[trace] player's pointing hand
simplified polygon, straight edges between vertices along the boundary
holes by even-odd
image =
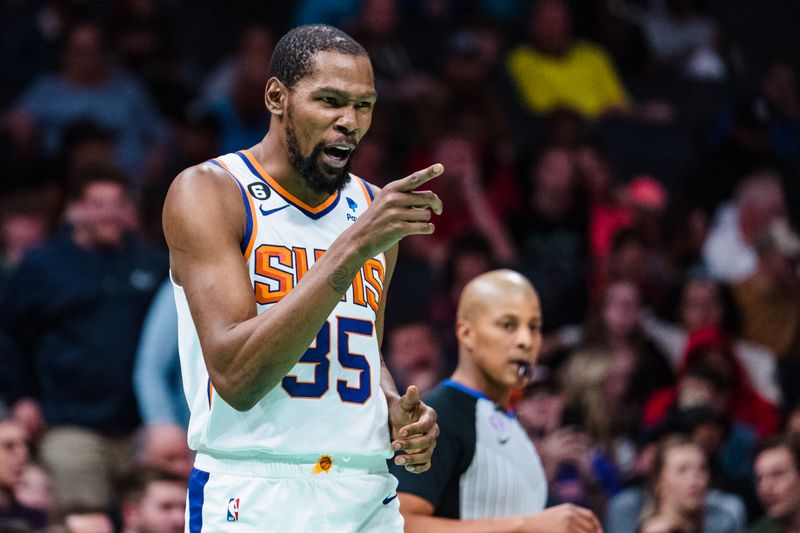
[[[413,234],[432,234],[435,228],[431,222],[432,214],[441,214],[443,209],[442,202],[436,194],[428,190],[417,189],[444,172],[444,166],[438,163],[387,184],[378,194],[369,208],[350,229],[354,232],[358,232],[354,237],[357,241],[363,256],[367,258],[375,256],[388,249],[404,237]]]
[[[392,450],[406,452],[395,457],[396,464],[405,466],[406,470],[416,473],[420,473],[429,469],[431,464],[431,458],[439,431],[436,421],[437,415],[433,409],[421,401],[417,387],[412,385],[408,387],[405,394],[393,402],[389,409],[389,419],[392,436]]]

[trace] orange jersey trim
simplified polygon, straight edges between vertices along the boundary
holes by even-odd
[[[364,193],[365,199],[367,203],[367,206],[371,205],[372,201],[372,194],[364,180],[356,176],[357,181],[361,187]]]
[[[338,191],[330,196],[322,203],[315,207],[310,206],[293,195],[278,183],[275,179],[270,176],[260,164],[252,155],[248,150],[242,150],[241,152],[256,170],[261,178],[280,195],[289,202],[298,207],[313,214],[318,214],[330,207],[338,198],[340,193]]]
[[[248,241],[243,252],[244,261],[248,261],[252,253],[256,239],[258,230],[258,218],[256,214],[254,202],[252,197],[246,190],[227,165],[220,158],[214,158],[213,161],[220,165],[235,181],[239,187],[243,196],[249,204],[248,223],[252,224]]]

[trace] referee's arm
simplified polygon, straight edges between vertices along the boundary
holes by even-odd
[[[438,517],[433,516],[434,506],[422,497],[406,492],[398,492],[401,513],[405,521],[405,533],[549,533],[557,531],[567,533],[592,533],[601,532],[602,528],[599,521],[591,511],[569,504],[565,504],[550,508],[533,515],[461,520]]]

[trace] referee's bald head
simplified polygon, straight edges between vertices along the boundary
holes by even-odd
[[[487,272],[476,277],[467,284],[462,291],[459,301],[457,313],[457,320],[470,320],[481,314],[485,309],[493,303],[514,295],[530,296],[538,302],[538,294],[528,279],[518,272],[508,269],[501,269]]]

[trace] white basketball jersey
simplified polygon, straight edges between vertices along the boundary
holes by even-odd
[[[188,430],[190,447],[201,452],[233,454],[267,453],[284,455],[339,454],[391,456],[386,399],[380,387],[381,364],[375,324],[386,267],[385,255],[367,261],[306,352],[290,372],[251,409],[245,412],[237,412],[217,394],[210,379],[183,289],[176,285],[175,290],[179,321],[179,347],[184,389],[192,413]],[[302,203],[279,185],[246,150],[219,157],[211,162],[225,170],[239,186],[247,215],[247,227],[241,250],[252,282],[259,314],[264,312],[290,292],[337,237],[366,210],[372,199],[371,188],[354,175],[346,187],[315,208]]]

